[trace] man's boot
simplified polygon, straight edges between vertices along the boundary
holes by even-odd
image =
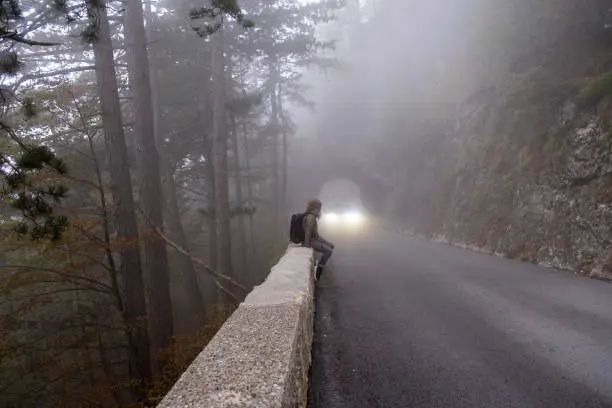
[[[324,268],[324,266],[320,265],[319,264],[316,268],[315,278],[317,281],[319,280]]]

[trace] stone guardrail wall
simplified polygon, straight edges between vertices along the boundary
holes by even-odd
[[[314,309],[313,254],[311,249],[290,246],[286,253],[272,269],[266,281],[252,291],[205,348],[193,362],[158,406],[158,408],[242,408],[250,407],[273,408],[306,407],[309,369],[311,360]]]

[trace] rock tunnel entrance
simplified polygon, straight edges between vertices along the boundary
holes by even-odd
[[[387,199],[392,188],[384,183],[383,177],[378,177],[361,162],[348,157],[318,157],[314,159],[309,155],[304,155],[301,160],[292,160],[289,170],[288,200],[289,210],[293,212],[302,211],[308,199],[318,197],[323,200],[332,197],[336,194],[356,196],[365,210],[373,216],[384,217],[386,212],[387,204]]]
[[[323,184],[318,195],[324,204],[333,203],[343,203],[352,204],[358,207],[363,207],[361,196],[360,187],[350,180],[344,179],[333,179]]]

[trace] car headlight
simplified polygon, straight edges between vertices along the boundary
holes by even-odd
[[[358,224],[363,222],[364,218],[362,214],[359,212],[354,211],[352,212],[346,213],[344,218],[349,222],[354,224]]]
[[[324,221],[331,223],[335,223],[339,221],[339,217],[337,214],[333,213],[328,213],[324,215]]]

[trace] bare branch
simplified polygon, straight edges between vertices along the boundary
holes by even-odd
[[[189,258],[194,262],[205,268],[206,272],[212,275],[215,279],[217,286],[233,298],[233,299],[238,300],[236,296],[231,293],[218,282],[217,279],[221,279],[225,281],[242,290],[245,294],[248,293],[248,290],[230,277],[226,275],[220,273],[216,271],[211,268],[204,262],[199,259],[194,257],[186,250],[175,243],[167,237],[164,233],[159,230],[159,228],[155,227],[155,232],[170,246],[178,252],[183,255]]]
[[[17,269],[22,269],[33,271],[37,271],[49,273],[57,275],[71,281],[73,280],[86,282],[95,286],[98,286],[103,289],[107,291],[112,291],[111,287],[97,280],[89,278],[82,276],[74,275],[56,270],[54,269],[39,267],[23,265],[7,265],[2,267],[8,269],[12,268]],[[32,283],[39,283],[37,281]]]
[[[95,70],[96,66],[88,65],[90,66],[73,67],[51,71],[34,74],[27,74],[21,77],[17,82],[14,87],[15,89],[21,84],[26,81],[39,79],[74,73],[87,71],[91,71]]]
[[[25,38],[20,34],[16,32],[10,32],[2,35],[0,38],[5,39],[24,44],[32,46],[55,46],[60,45],[60,43],[41,41],[34,40]]]
[[[44,72],[31,74],[27,74],[21,77],[14,86],[14,90],[15,89],[24,82],[39,79],[53,77],[73,73],[90,71],[94,71],[96,67],[95,65],[86,65],[88,66],[73,67],[61,69],[53,71]],[[125,68],[127,64],[116,64],[116,67],[121,68]]]

